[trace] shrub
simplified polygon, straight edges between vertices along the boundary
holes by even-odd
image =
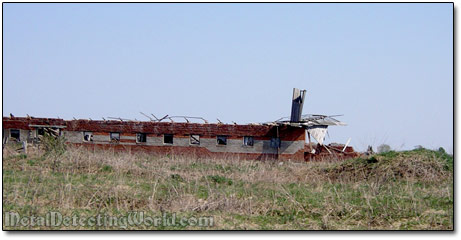
[[[54,155],[59,156],[63,154],[66,150],[66,142],[64,137],[62,136],[55,137],[45,133],[42,140],[42,144],[44,148],[45,152],[45,155]]]
[[[383,153],[391,151],[391,147],[389,145],[385,144],[381,144],[377,149],[378,153]]]
[[[442,154],[446,154],[446,152],[444,148],[442,147],[441,146],[438,150],[439,153]]]

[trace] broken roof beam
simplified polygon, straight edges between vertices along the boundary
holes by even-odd
[[[151,121],[154,121],[152,118],[142,112],[139,113],[143,115],[146,117]]]
[[[151,113],[151,115],[157,120],[155,121],[159,121],[159,120],[155,115]]]
[[[109,119],[120,120],[121,122],[126,121],[132,121],[134,120],[128,119],[126,119],[118,117],[106,117]]]
[[[203,121],[205,122],[203,123],[208,123],[208,121],[202,117],[198,117],[182,116],[169,116],[171,117],[167,117],[171,120],[173,119],[171,118],[184,118],[188,124],[191,121],[188,119],[199,119]]]
[[[160,122],[168,117],[168,114],[166,115],[162,118],[157,121]]]
[[[58,125],[44,125],[30,124],[29,127],[38,128],[66,128],[66,126]]]

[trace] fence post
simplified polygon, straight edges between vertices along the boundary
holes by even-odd
[[[24,154],[27,154],[27,142],[25,141],[22,142]]]

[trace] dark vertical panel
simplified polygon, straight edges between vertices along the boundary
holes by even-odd
[[[290,121],[293,122],[299,122],[301,118],[302,113],[302,109],[305,95],[306,90],[300,90],[296,88],[294,88],[293,91],[292,108]]]

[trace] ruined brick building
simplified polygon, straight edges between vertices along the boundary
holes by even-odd
[[[91,149],[111,149],[119,151],[132,151],[164,155],[184,155],[200,157],[228,157],[259,160],[272,159],[300,161],[315,159],[327,153],[331,154],[336,153],[345,155],[353,153],[353,148],[346,146],[325,146],[323,142],[327,127],[331,125],[344,125],[344,123],[330,117],[321,115],[301,115],[305,92],[294,88],[291,119],[258,124],[248,124],[244,125],[216,123],[192,123],[185,117],[186,122],[174,122],[167,114],[164,118],[148,121],[104,120],[67,120],[52,118],[14,117],[3,117],[3,145],[11,141],[17,141],[33,143],[39,142],[42,135],[49,134],[57,136],[63,136],[68,144],[74,146],[81,146]],[[311,135],[319,144],[311,144]]]

